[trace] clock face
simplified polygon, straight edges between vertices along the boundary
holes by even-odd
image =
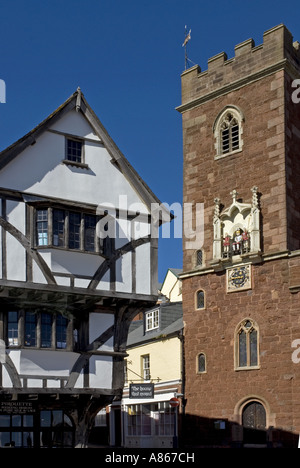
[[[250,289],[251,287],[251,274],[250,265],[245,265],[241,266],[238,266],[227,270],[227,292],[231,292],[243,289]]]

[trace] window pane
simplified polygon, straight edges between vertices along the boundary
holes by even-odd
[[[63,210],[53,210],[53,245],[56,246],[64,246],[65,242],[64,241],[64,234],[65,218],[65,214]]]
[[[250,364],[251,366],[255,366],[258,364],[257,347],[257,331],[253,329],[250,333]]]
[[[10,432],[0,432],[0,447],[6,447],[10,445]]]
[[[232,150],[238,149],[239,147],[239,126],[237,125],[233,125],[235,126],[232,126],[231,130],[232,146]]]
[[[146,331],[150,331],[151,330],[159,327],[159,311],[157,308],[155,311],[149,312],[146,315]]]
[[[37,213],[37,226],[36,224],[37,232],[37,243],[39,246],[42,245],[48,245],[48,211],[47,209],[43,209],[41,210],[37,210],[36,215]]]
[[[243,367],[247,366],[247,360],[246,341],[246,333],[243,331],[242,330],[239,336],[239,367]]]
[[[57,315],[56,320],[56,347],[60,349],[65,349],[67,345],[67,330],[68,320],[64,317],[61,315]]]
[[[24,432],[23,435],[23,447],[27,447],[29,448],[33,446],[33,432]]]
[[[201,309],[204,308],[204,291],[198,291],[197,294],[197,309]]]
[[[200,354],[198,357],[198,371],[201,372],[205,372],[206,370],[206,364],[205,355],[204,354]]]
[[[51,314],[47,313],[42,313],[41,318],[41,347],[51,347],[52,327],[52,318]]]
[[[72,428],[73,426],[72,422],[68,415],[64,414],[64,427],[68,427]],[[106,411],[105,408],[104,410]]]
[[[55,410],[53,411],[52,412],[52,427],[53,427],[57,426],[62,427],[63,423],[63,411],[59,410]]]
[[[81,214],[77,213],[70,213],[69,218],[69,248],[74,249],[80,249],[80,230],[81,218]]]
[[[151,376],[150,375],[150,356],[148,355],[144,356],[143,357],[143,372],[144,380],[150,380]]]
[[[96,223],[96,217],[92,215],[86,215],[85,218],[85,246],[85,250],[90,251],[95,251],[95,243]]]
[[[66,159],[70,161],[78,162],[82,162],[82,143],[81,141],[68,139],[67,142],[67,152]]]
[[[40,416],[40,423],[41,427],[50,427],[51,425],[51,411],[47,410],[43,410],[45,411],[41,411]]]
[[[21,426],[21,415],[12,415],[12,426],[15,427]]]
[[[197,266],[202,266],[203,258],[203,254],[202,250],[198,250],[197,253],[196,262]]]
[[[10,427],[10,416],[8,415],[0,415],[0,427]]]
[[[223,154],[229,152],[230,147],[229,144],[229,129],[226,129],[222,131],[222,152]]]
[[[12,436],[11,445],[15,447],[22,447],[22,432],[12,432]]]
[[[36,316],[34,313],[30,312],[26,312],[25,317],[25,346],[33,347],[36,346]]]
[[[23,415],[23,426],[26,427],[32,427],[33,425],[33,415]]]
[[[142,405],[142,429],[141,434],[144,435],[151,435],[151,405]]]
[[[11,346],[17,346],[18,344],[18,312],[14,312],[10,311],[9,313],[8,311],[8,345]]]

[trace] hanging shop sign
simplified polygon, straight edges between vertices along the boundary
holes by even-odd
[[[142,398],[154,398],[154,384],[150,383],[149,384],[145,383],[146,384],[130,384],[130,389],[129,398],[135,399]]]

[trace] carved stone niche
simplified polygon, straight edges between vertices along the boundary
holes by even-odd
[[[216,198],[213,222],[214,231],[213,250],[213,260],[211,263],[215,268],[222,267],[229,263],[237,263],[245,260],[254,262],[259,261],[261,257],[260,232],[260,210],[258,204],[257,187],[252,187],[252,199],[251,203],[242,203],[237,200],[238,193],[235,189],[231,193],[233,201],[229,207],[221,211],[220,204],[220,199]]]

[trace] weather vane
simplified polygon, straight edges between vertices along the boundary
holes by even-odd
[[[187,26],[185,26],[185,39],[182,45],[185,49],[185,70],[187,69],[187,65],[189,60],[187,56],[187,44],[191,38],[191,28],[188,33],[187,30]]]

